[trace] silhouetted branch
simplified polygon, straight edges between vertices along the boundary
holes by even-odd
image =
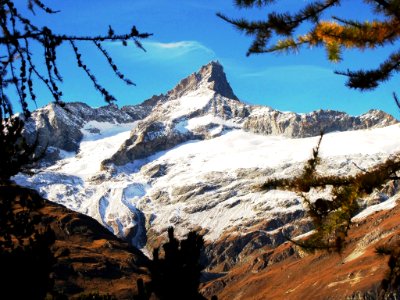
[[[58,84],[63,80],[62,75],[57,65],[57,48],[64,42],[71,44],[79,67],[83,70],[92,82],[94,86],[102,95],[106,102],[110,103],[116,100],[98,81],[87,65],[83,63],[77,42],[93,42],[98,50],[106,59],[115,74],[128,85],[136,85],[120,71],[107,51],[102,47],[101,42],[107,41],[120,42],[127,46],[127,41],[132,40],[138,49],[145,50],[140,40],[152,35],[148,33],[140,33],[134,25],[129,32],[124,34],[116,34],[110,26],[106,35],[74,35],[56,34],[48,27],[40,28],[32,23],[32,21],[21,14],[14,5],[14,1],[6,0],[0,2],[0,28],[2,32],[0,36],[0,45],[4,46],[7,52],[0,60],[3,66],[0,71],[2,88],[11,83],[16,90],[20,104],[26,116],[29,116],[28,104],[27,100],[28,96],[36,103],[35,83],[34,76],[47,87],[56,103],[62,104],[62,93]],[[44,74],[36,68],[33,62],[30,44],[33,40],[42,47],[46,71]],[[59,12],[48,7],[38,0],[27,0],[28,9],[34,13],[34,7],[38,8],[49,14],[54,14]],[[5,89],[1,88],[0,109],[3,115],[11,115],[13,111],[9,101],[5,94]],[[8,69],[11,78],[6,78]],[[18,74],[16,64],[21,69]]]

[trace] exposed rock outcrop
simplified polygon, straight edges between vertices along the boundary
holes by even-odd
[[[29,143],[38,143],[37,152],[42,151],[48,147],[54,147],[63,150],[76,152],[79,148],[80,142],[83,136],[82,131],[83,126],[89,121],[106,122],[120,124],[129,123],[146,117],[151,111],[159,100],[158,98],[153,101],[134,106],[125,106],[120,109],[115,105],[110,105],[97,108],[93,108],[84,103],[79,102],[67,103],[63,106],[52,103],[44,107],[33,112],[31,117],[25,123],[25,128],[24,135]]]
[[[114,154],[111,158],[103,161],[101,165],[106,166],[111,163],[118,165],[123,165],[136,160],[145,158],[163,150],[167,150],[182,143],[194,138],[195,136],[189,132],[182,132],[176,129],[173,123],[169,123],[169,124],[150,119],[146,119],[137,126],[131,134],[130,138],[122,145],[119,151]]]
[[[389,126],[398,122],[394,117],[382,111],[376,110],[371,110],[363,115],[354,117],[342,112],[327,110],[320,110],[305,114],[298,114],[290,112],[282,112],[263,107],[253,109],[252,114],[244,121],[243,129],[256,133],[268,135],[284,135],[290,137],[299,138],[319,135],[321,131],[326,133],[330,132],[339,131],[356,130],[381,127]]]
[[[144,102],[148,104],[157,103],[151,113],[134,128],[130,137],[111,158],[104,161],[102,166],[106,167],[111,164],[122,165],[150,156],[158,152],[167,150],[190,140],[213,138],[234,128],[240,128],[257,134],[270,135],[282,135],[295,138],[300,138],[320,135],[321,131],[327,132],[354,130],[383,127],[397,123],[396,119],[390,115],[378,110],[372,110],[363,115],[354,117],[342,112],[327,110],[320,110],[305,114],[281,112],[268,107],[252,106],[240,102],[234,94],[227,80],[222,66],[217,62],[211,62],[183,80],[173,89],[164,95],[156,96]]]
[[[238,100],[231,87],[228,82],[222,66],[218,61],[213,61],[208,64],[204,66],[197,72],[192,74],[186,78],[181,81],[175,88],[171,90],[166,94],[169,99],[176,99],[181,97],[185,94],[191,91],[198,89],[202,84],[206,84],[208,88],[214,91],[218,94],[229,99]]]
[[[47,155],[48,161],[55,161],[59,156],[59,150],[72,151],[78,151],[80,142],[83,136],[82,129],[86,123],[92,121],[122,124],[142,120],[133,129],[130,137],[111,158],[107,159],[102,163],[104,167],[112,163],[117,165],[121,165],[150,156],[160,151],[166,150],[193,139],[206,139],[215,137],[234,128],[241,128],[254,133],[268,135],[282,135],[299,138],[319,135],[322,130],[326,132],[364,129],[388,126],[397,122],[393,117],[379,110],[372,110],[363,115],[354,117],[342,112],[321,110],[305,114],[301,114],[281,112],[267,107],[253,106],[242,103],[238,100],[228,82],[222,66],[219,62],[213,61],[181,81],[177,86],[165,94],[154,96],[138,105],[125,106],[120,109],[115,105],[110,105],[98,108],[92,108],[83,103],[66,103],[64,108],[54,104],[47,106],[34,112],[31,118],[27,120],[26,125],[25,135],[30,143],[38,142],[37,153],[49,148]]]

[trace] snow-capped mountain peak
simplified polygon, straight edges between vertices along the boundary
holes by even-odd
[[[231,99],[239,100],[238,99],[233,92],[233,91],[227,80],[226,75],[223,70],[223,66],[217,61],[212,61],[202,67],[199,71],[192,74],[187,77],[179,82],[176,87],[168,92],[167,95],[170,99],[176,99],[181,97],[186,94],[198,89],[202,87],[209,89],[213,91],[221,96]]]
[[[132,130],[130,138],[126,140],[120,148],[113,156],[102,163],[104,167],[112,164],[121,165],[141,159],[160,151],[168,150],[182,143],[195,139],[202,140],[218,136],[227,130],[241,127],[245,117],[249,114],[249,107],[238,100],[228,82],[222,66],[219,62],[212,61],[194,73],[184,79],[165,95],[158,96],[164,99],[158,103],[147,117],[139,122],[137,126]]]

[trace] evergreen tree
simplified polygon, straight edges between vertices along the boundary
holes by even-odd
[[[347,5],[351,7],[352,1],[332,0],[312,0],[296,13],[272,11],[268,12],[266,20],[252,21],[244,19],[232,19],[221,13],[216,14],[221,18],[230,23],[236,28],[248,35],[255,38],[246,55],[275,52],[298,52],[302,46],[314,47],[323,46],[326,50],[329,61],[340,62],[343,49],[373,49],[379,47],[391,46],[397,42],[400,36],[400,0],[363,0],[366,9],[371,7],[376,15],[376,20],[360,22],[354,19],[346,19],[334,16],[324,20],[322,16],[327,16],[336,7]],[[394,74],[400,71],[400,50],[396,50],[379,65],[376,69],[339,72],[335,73],[349,77],[346,86],[361,90],[370,90],[375,88],[381,83],[387,80]],[[240,8],[258,7],[268,9],[281,0],[235,0],[236,5]],[[303,26],[308,22],[309,26]]]
[[[303,241],[296,241],[289,239],[295,244],[310,250],[323,249],[332,250],[340,252],[344,246],[349,229],[351,225],[351,220],[359,211],[358,200],[372,193],[374,189],[381,187],[390,180],[398,180],[399,178],[397,174],[400,169],[400,155],[392,157],[370,169],[353,176],[328,176],[318,173],[316,169],[320,162],[319,153],[320,145],[324,135],[322,133],[320,139],[317,145],[313,150],[312,156],[306,163],[300,176],[287,179],[283,179],[277,178],[268,180],[260,186],[260,190],[280,189],[296,191],[304,201],[307,211],[313,222],[315,232]],[[312,189],[322,190],[326,188],[331,186],[330,199],[319,199],[312,201],[307,197],[307,193]]]

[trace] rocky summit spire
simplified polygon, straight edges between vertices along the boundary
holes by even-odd
[[[227,80],[226,75],[223,70],[222,65],[217,61],[212,61],[204,66],[200,68],[198,72],[192,74],[186,78],[180,81],[180,82],[175,88],[168,92],[167,96],[171,99],[178,98],[190,91],[195,90],[202,86],[205,86],[210,89],[223,96],[231,99],[238,100]]]

